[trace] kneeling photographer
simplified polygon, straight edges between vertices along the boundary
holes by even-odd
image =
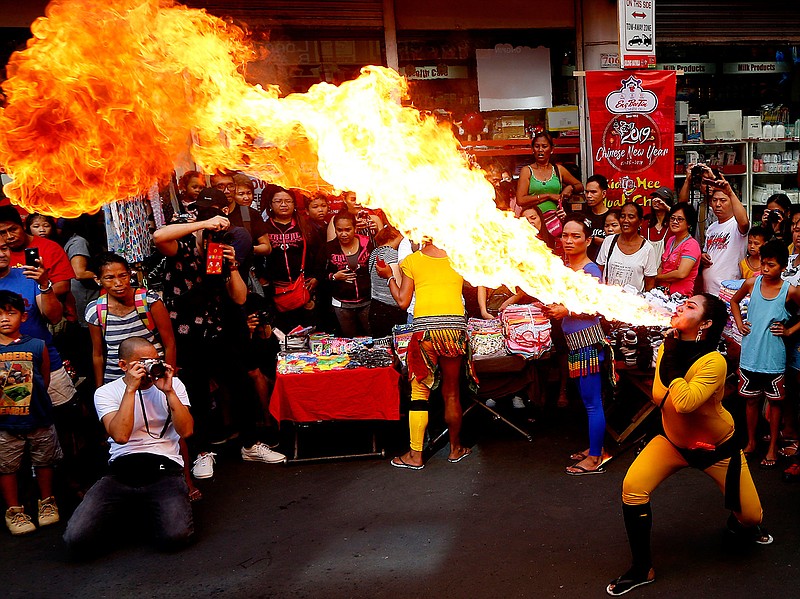
[[[130,337],[119,345],[119,365],[123,376],[98,388],[95,394],[95,405],[98,415],[109,437],[109,463],[111,472],[91,487],[70,519],[64,537],[67,547],[81,557],[100,552],[118,537],[110,526],[117,520],[130,518],[129,506],[144,510],[158,541],[166,549],[175,549],[186,543],[193,534],[193,521],[188,489],[183,476],[183,460],[180,454],[179,440],[191,436],[193,429],[193,420],[189,410],[189,399],[184,385],[174,374],[172,367],[162,360],[153,344],[141,337]]]
[[[164,268],[164,299],[175,329],[178,367],[193,399],[193,413],[196,421],[195,434],[189,446],[198,454],[192,470],[196,479],[213,477],[214,455],[211,451],[212,436],[225,440],[235,433],[224,431],[220,418],[212,418],[210,384],[212,379],[231,399],[232,417],[239,429],[243,459],[270,463],[281,462],[286,458],[256,441],[255,426],[260,408],[253,386],[245,371],[241,348],[248,335],[242,307],[247,297],[247,288],[240,272],[240,259],[253,248],[246,230],[232,226],[221,210],[228,204],[224,192],[207,187],[197,198],[198,218],[195,222],[170,224],[156,231],[153,236],[156,247],[166,258]]]

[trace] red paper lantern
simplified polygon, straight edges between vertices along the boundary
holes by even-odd
[[[470,113],[465,115],[462,122],[462,128],[467,134],[476,136],[482,133],[485,125],[483,117],[478,113]]]

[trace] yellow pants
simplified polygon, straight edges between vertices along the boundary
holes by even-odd
[[[685,459],[672,444],[664,436],[660,435],[652,439],[631,465],[624,480],[622,498],[624,503],[630,505],[639,505],[649,502],[652,491],[667,478],[678,471],[689,466]],[[742,467],[740,479],[740,492],[741,512],[736,513],[737,520],[744,526],[753,526],[761,523],[763,513],[761,504],[744,455],[741,456]],[[730,458],[721,461],[704,470],[717,484],[724,494],[725,478]]]

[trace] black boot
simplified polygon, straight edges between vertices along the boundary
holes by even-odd
[[[619,596],[639,586],[653,582],[655,578],[651,560],[650,537],[652,525],[652,514],[650,502],[639,505],[631,505],[623,504],[623,512],[624,520],[632,555],[632,566],[627,572],[607,585],[607,592],[613,596]]]

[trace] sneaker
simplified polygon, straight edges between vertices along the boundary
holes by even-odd
[[[37,529],[32,522],[31,517],[24,513],[24,507],[20,506],[12,506],[7,509],[5,516],[6,525],[13,536],[14,535],[23,535],[33,532]]]
[[[496,407],[497,404],[495,400],[490,398],[485,401],[485,405],[490,408],[492,408]]]
[[[512,407],[515,409],[522,409],[526,408],[524,400],[520,397],[515,395],[512,399]]]
[[[242,447],[241,451],[242,459],[245,461],[251,461],[269,463],[281,463],[286,461],[286,456],[269,448],[267,445],[257,442],[250,449]]]
[[[211,452],[204,452],[199,454],[195,460],[192,469],[192,475],[198,479],[204,479],[213,477],[214,473],[215,453]]]
[[[54,496],[38,501],[38,523],[39,527],[47,526],[59,522],[59,513]]]

